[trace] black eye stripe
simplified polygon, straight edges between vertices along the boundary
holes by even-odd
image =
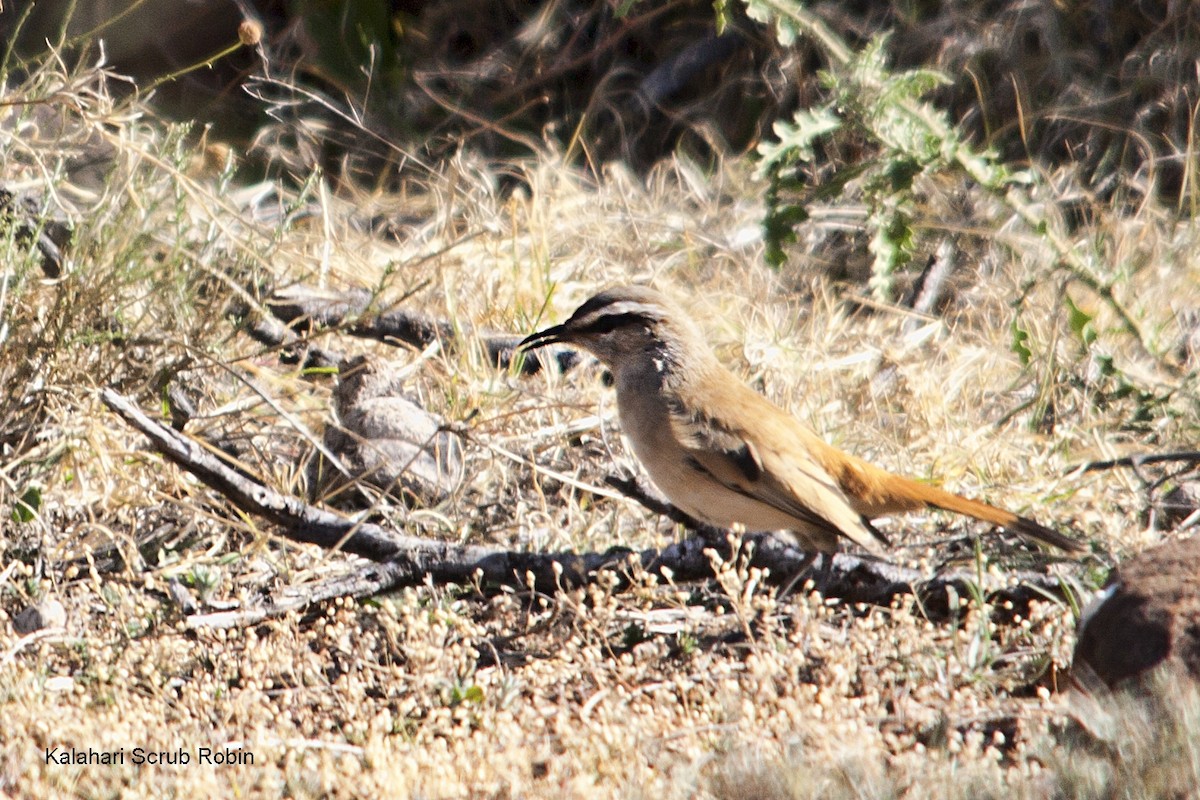
[[[576,332],[582,334],[604,334],[621,327],[638,324],[645,325],[649,324],[653,321],[644,314],[631,313],[604,314],[580,327],[576,328]]]

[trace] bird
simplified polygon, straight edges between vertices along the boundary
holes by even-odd
[[[1079,542],[1030,518],[887,471],[826,442],[812,428],[741,381],[719,361],[693,317],[660,292],[646,285],[625,285],[605,289],[581,304],[566,321],[528,335],[517,347],[522,352],[558,343],[590,351],[611,373],[621,429],[650,479],[672,504],[696,520],[725,530],[739,525],[748,533],[789,531],[801,550],[834,554],[845,539],[873,555],[883,556],[889,541],[870,521],[881,516],[930,508],[962,514],[1073,554],[1084,550]]]

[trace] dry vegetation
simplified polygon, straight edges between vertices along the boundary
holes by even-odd
[[[48,66],[8,92],[0,134],[0,184],[35,201],[0,218],[4,283],[0,290],[0,483],[5,533],[0,575],[0,788],[16,796],[569,797],[1194,797],[1200,765],[1196,733],[1200,702],[1189,689],[1149,722],[1123,711],[1110,738],[1070,721],[1064,685],[1077,609],[1114,561],[1172,535],[1150,525],[1147,489],[1126,472],[1076,473],[1073,464],[1126,452],[1192,447],[1196,433],[1194,315],[1200,307],[1200,228],[1155,203],[1092,205],[1072,235],[1111,266],[1116,299],[1142,326],[1150,354],[1114,319],[1113,307],[1061,275],[1041,239],[968,187],[931,187],[922,226],[961,238],[964,268],[938,318],[864,300],[858,287],[830,282],[823,264],[860,209],[807,222],[792,265],[777,273],[762,265],[761,186],[743,159],[703,170],[680,158],[639,177],[615,165],[591,180],[550,154],[509,165],[507,193],[490,167],[461,155],[389,196],[336,193],[317,175],[301,187],[233,185],[221,149],[198,144],[109,93],[103,74]],[[897,559],[932,571],[951,562],[977,565],[980,589],[952,620],[928,621],[917,606],[851,607],[802,590],[781,597],[757,574],[728,563],[709,584],[581,590],[547,597],[430,585],[360,602],[335,602],[238,630],[187,629],[176,583],[204,610],[254,604],[266,590],[307,584],[354,568],[353,559],[286,542],[153,454],[98,403],[97,390],[112,385],[155,410],[169,381],[186,388],[199,410],[187,432],[233,449],[248,471],[283,491],[304,492],[304,461],[327,418],[332,376],[303,374],[227,319],[230,297],[258,285],[364,286],[451,320],[520,333],[561,318],[602,284],[651,281],[697,312],[724,359],[750,383],[812,422],[831,441],[895,470],[933,478],[1085,536],[1094,550],[1080,565],[1056,565],[1080,592],[1009,620],[983,598],[1015,565],[1045,567],[1054,560],[994,533],[934,515],[890,521]],[[438,508],[378,510],[410,533],[540,550],[591,550],[669,542],[682,532],[600,488],[604,475],[637,470],[619,435],[612,398],[596,370],[527,378],[496,370],[471,350],[412,352],[329,333],[346,352],[375,351],[413,365],[409,391],[429,409],[468,426],[466,485]],[[35,232],[53,219],[75,230],[58,276],[47,276]],[[48,598],[64,604],[66,624],[23,635],[13,624],[20,609]],[[47,764],[47,748],[126,750],[126,764],[111,767]],[[1089,202],[1066,171],[1047,175],[1038,203]],[[253,753],[254,765],[200,766],[197,747]],[[191,755],[189,766],[133,766],[133,748]],[[1014,352],[1013,319],[1027,332],[1028,365]],[[571,475],[593,492],[545,476],[532,463]],[[1065,299],[1093,318],[1086,337]],[[36,513],[8,518],[22,498]],[[397,235],[371,235],[381,217]]]

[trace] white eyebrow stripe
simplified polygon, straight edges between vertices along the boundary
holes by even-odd
[[[645,317],[652,319],[659,319],[663,316],[660,307],[650,304],[633,301],[618,301],[604,306],[593,311],[576,322],[580,327],[585,328],[606,317],[614,317],[624,315],[633,315]]]

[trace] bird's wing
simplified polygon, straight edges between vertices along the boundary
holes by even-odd
[[[716,415],[701,415],[674,408],[670,418],[674,436],[685,448],[692,464],[729,489],[758,500],[795,519],[798,531],[815,533],[841,534],[872,553],[881,554],[884,537],[853,509],[842,490],[831,477],[803,447],[787,447],[788,437],[795,436],[785,424],[769,424],[767,429],[779,437],[773,442],[751,438],[745,431]],[[759,416],[759,420],[775,423],[784,422],[773,417]],[[789,418],[785,421],[793,425],[800,424]]]

